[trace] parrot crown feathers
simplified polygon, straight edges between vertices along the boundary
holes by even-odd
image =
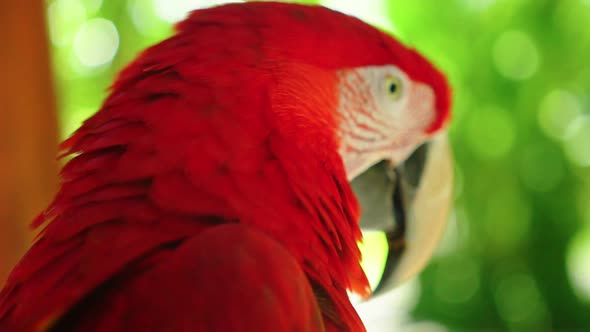
[[[311,6],[273,2],[254,2],[247,5],[231,4],[194,12],[189,18],[178,25],[177,30],[181,33],[190,33],[204,25],[223,25],[240,29],[247,26],[256,28],[259,34],[257,42],[265,41],[263,47],[270,56],[301,62],[326,69],[342,69],[376,65],[394,65],[404,71],[411,79],[431,86],[435,91],[438,116],[431,125],[429,131],[434,132],[443,127],[449,121],[452,95],[446,76],[436,68],[416,50],[407,47],[394,38],[354,17],[319,6]]]

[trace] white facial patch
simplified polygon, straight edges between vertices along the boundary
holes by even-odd
[[[370,66],[344,70],[339,73],[340,80],[339,109],[342,119],[340,126],[340,150],[349,180],[354,178],[376,163],[382,160],[389,160],[395,165],[401,162],[429,137],[426,132],[436,116],[434,90],[425,84],[411,80],[403,71],[392,65]]]

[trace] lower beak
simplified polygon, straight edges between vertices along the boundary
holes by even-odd
[[[445,135],[440,135],[417,149],[402,163],[395,168],[386,160],[375,165],[353,180],[351,184],[362,208],[360,224],[363,232],[382,232],[386,238],[387,246],[385,258],[380,278],[368,276],[370,280],[380,280],[372,287],[375,295],[385,292],[418,274],[425,267],[438,245],[446,226],[452,198],[453,166],[450,149]],[[363,252],[364,257],[372,253]]]

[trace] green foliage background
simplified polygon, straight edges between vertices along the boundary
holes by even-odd
[[[452,331],[506,330],[517,331],[585,331],[590,329],[590,0],[451,0],[445,1],[383,0],[374,15],[386,18],[397,37],[422,51],[448,73],[455,91],[454,119],[450,131],[457,166],[456,203],[448,233],[438,254],[420,278],[420,296],[412,312],[414,319],[440,322]],[[49,31],[53,44],[53,60],[60,105],[63,135],[67,135],[98,108],[115,73],[142,49],[171,34],[170,24],[157,15],[157,0],[55,0],[47,2]],[[100,42],[115,43],[98,30],[106,22],[114,27],[117,40],[114,57],[103,63],[88,65],[83,54],[102,51]]]

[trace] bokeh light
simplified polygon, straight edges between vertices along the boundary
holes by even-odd
[[[116,27],[111,21],[100,18],[94,18],[84,23],[75,35],[73,49],[81,64],[90,67],[97,67],[108,63],[113,60],[119,46],[119,35]]]
[[[445,263],[437,266],[435,271],[434,294],[443,301],[451,304],[467,302],[476,294],[480,286],[480,269],[476,261],[472,257],[462,256],[464,257],[455,256],[445,261]]]
[[[496,2],[496,0],[462,0],[465,6],[470,9],[477,11],[481,11],[485,10]]]
[[[538,114],[539,124],[546,134],[553,138],[561,140],[566,138],[572,134],[573,126],[572,126],[577,118],[582,115],[583,110],[579,100],[570,92],[562,90],[553,90],[543,97]]]
[[[520,175],[522,181],[525,186],[532,190],[540,192],[548,192],[556,188],[561,182],[565,175],[566,169],[560,149],[548,144],[530,144],[523,149],[522,153],[518,158]],[[542,164],[544,167],[537,167]]]
[[[516,134],[511,112],[493,105],[479,109],[474,110],[467,116],[466,125],[466,141],[472,149],[474,154],[484,160],[504,158],[509,153],[514,144]]]
[[[495,290],[496,299],[496,303],[500,316],[515,330],[530,330],[543,325],[542,323],[546,310],[537,285],[532,275],[528,273],[515,273],[504,276],[500,279]]]
[[[578,117],[573,121],[568,137],[564,141],[566,156],[576,165],[582,167],[586,167],[590,166],[590,114],[586,114]]]
[[[104,0],[82,0],[82,2],[88,14],[93,15],[97,13],[100,10]]]
[[[56,0],[48,6],[47,10],[49,35],[52,43],[56,46],[66,46],[70,44],[79,27],[84,23],[87,17],[85,8],[79,0]]]
[[[538,69],[540,62],[540,56],[537,47],[529,35],[521,31],[506,31],[498,37],[493,48],[493,55],[495,64],[498,71],[505,77],[516,80],[523,80],[531,77]]]
[[[518,190],[514,184],[508,183],[498,183],[497,187],[487,195],[482,213],[484,218],[480,220],[487,236],[488,242],[486,247],[491,255],[503,256],[512,254],[518,250],[521,246],[525,246],[532,226],[531,213],[531,209],[526,197]]]
[[[154,2],[151,0],[129,0],[127,3],[127,7],[128,13],[135,28],[142,36],[155,38],[153,40],[159,40],[165,37],[169,33],[168,29],[169,29],[168,22],[162,22],[160,17],[158,16],[154,7]]]
[[[590,301],[590,221],[585,229],[579,233],[577,235],[570,244],[567,260],[568,275],[578,295],[586,301]]]

